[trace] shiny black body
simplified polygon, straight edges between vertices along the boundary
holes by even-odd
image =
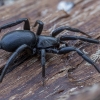
[[[36,44],[37,49],[41,49],[54,48],[58,48],[60,44],[60,41],[56,38],[50,36],[46,36],[42,35],[43,36],[38,36],[38,40],[37,45]]]
[[[24,44],[25,44],[31,47],[32,49],[36,44],[37,39],[34,33],[28,30],[16,30],[18,31],[13,31],[8,33],[5,35],[4,36],[1,40],[0,44],[1,42],[1,48],[5,50],[10,52],[14,52],[18,47]]]
[[[59,47],[59,40],[56,38],[49,36],[44,36],[46,35],[42,36],[44,35],[40,36],[36,36],[34,32],[27,30],[16,30],[18,31],[13,31],[8,33],[2,38],[0,44],[1,42],[1,49],[5,50],[9,52],[13,52],[19,47],[24,44],[28,45],[30,48],[44,49],[52,47],[57,48],[55,47]]]
[[[38,20],[35,22],[34,26],[35,28],[38,24],[38,28],[36,34],[30,30],[30,25],[28,19],[25,18],[21,19],[20,19],[14,22],[9,23],[0,27],[0,32],[3,28],[4,29],[14,26],[23,22],[25,22],[23,30],[18,30],[12,31],[3,36],[0,42],[0,48],[9,52],[13,52],[13,53],[8,60],[5,66],[0,72],[0,80],[1,82],[4,76],[8,71],[14,69],[12,68],[14,67],[10,68],[11,66],[14,62],[18,55],[24,51],[22,50],[27,50],[28,48],[28,51],[32,56],[36,54],[40,54],[41,55],[42,73],[43,80],[45,77],[45,62],[46,64],[45,58],[46,52],[48,53],[65,54],[71,51],[75,51],[85,60],[91,64],[96,68],[99,73],[100,71],[100,70],[90,58],[81,51],[78,49],[74,47],[71,47],[66,44],[65,40],[77,40],[77,39],[88,42],[93,43],[99,44],[100,42],[97,40],[96,40],[89,38],[77,36],[63,36],[56,38],[55,36],[57,35],[64,30],[67,30],[75,32],[79,32],[90,37],[89,35],[82,31],[78,29],[65,26],[55,29],[50,36],[41,35],[43,29],[43,25],[44,25],[42,21]],[[65,44],[65,46],[64,47],[60,47],[60,44]],[[22,63],[25,59],[22,59],[20,62]]]

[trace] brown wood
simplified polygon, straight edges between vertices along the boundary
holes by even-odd
[[[86,60],[85,62],[77,53],[73,52],[70,53],[65,55],[61,55],[47,54],[46,59],[46,83],[44,87],[42,85],[41,68],[40,57],[36,56],[26,61],[11,72],[7,74],[4,78],[3,82],[0,85],[0,100],[61,100],[61,99],[65,94],[66,96],[64,100],[70,99],[72,95],[71,94],[75,91],[79,89],[99,82],[100,80],[100,75],[95,69],[93,66],[86,64]],[[96,38],[99,39],[100,35],[100,13],[99,15],[100,10],[99,5],[100,5],[100,1],[98,0],[71,0],[74,1],[76,5],[75,6],[72,10],[70,14],[68,14],[63,11],[58,11],[58,13],[56,8],[59,1],[57,0],[52,0],[51,2],[48,0],[19,0],[19,1],[12,5],[0,7],[0,26],[4,24],[20,18],[28,18],[32,26],[37,19],[41,20],[45,23],[44,30],[42,34],[49,35],[50,35],[51,31],[60,26],[66,25],[81,29],[85,32],[86,32],[92,36],[92,38]],[[98,58],[96,62],[97,63],[99,67],[100,61],[100,54],[96,51],[99,51],[100,46],[96,44],[91,44],[83,42],[77,41],[68,41],[69,46],[70,45],[74,45],[84,51],[88,53],[88,57],[94,54],[98,54]],[[0,67],[1,67],[6,64],[7,59],[8,59],[11,54],[12,53],[5,52],[7,51],[0,50]],[[13,30],[18,29],[22,26],[20,25],[15,26],[17,27],[13,27],[2,31],[0,37],[1,37],[9,31]],[[63,31],[62,34],[83,35],[76,33]],[[68,73],[68,70],[72,68],[76,68],[72,73]],[[32,31],[36,32],[36,27],[33,31],[33,28]]]

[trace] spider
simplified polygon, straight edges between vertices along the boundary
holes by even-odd
[[[21,23],[24,22],[24,26],[23,30],[16,30],[9,32],[5,35],[2,38],[0,42],[0,48],[4,50],[9,52],[13,52],[13,53],[9,58],[6,64],[2,69],[0,75],[0,81],[1,83],[3,79],[8,70],[12,70],[10,68],[11,66],[14,62],[16,58],[19,54],[23,52],[23,50],[28,50],[29,54],[33,56],[36,54],[40,54],[41,56],[42,74],[43,79],[43,83],[44,85],[45,73],[45,65],[46,61],[45,59],[46,53],[63,54],[64,54],[68,53],[72,51],[76,51],[78,54],[80,56],[89,63],[94,66],[99,73],[100,73],[100,70],[92,60],[85,54],[80,50],[78,48],[72,47],[67,45],[65,41],[68,40],[80,40],[88,42],[93,43],[99,44],[100,42],[97,40],[90,38],[79,36],[66,35],[62,36],[56,38],[57,35],[61,32],[65,30],[67,30],[75,32],[79,32],[89,37],[91,36],[88,34],[78,29],[66,26],[63,26],[58,28],[54,30],[50,36],[42,35],[41,34],[43,29],[44,23],[42,21],[38,20],[37,19],[33,27],[36,27],[38,24],[38,28],[36,34],[30,30],[30,26],[29,21],[27,18],[22,18],[15,21],[11,22],[4,25],[0,27],[0,32],[3,29],[9,28]],[[60,44],[65,44],[65,46],[60,47]],[[23,62],[26,59],[22,59]]]

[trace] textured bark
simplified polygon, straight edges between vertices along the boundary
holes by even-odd
[[[96,71],[94,67],[88,64],[75,52],[71,52],[71,53],[65,55],[61,55],[47,54],[46,59],[46,83],[44,87],[42,84],[41,67],[40,58],[39,56],[35,56],[29,59],[9,73],[5,76],[3,81],[0,85],[0,100],[61,100],[61,98],[65,100],[71,100],[73,92],[80,89],[90,85],[92,85],[99,82],[100,80],[100,74]],[[60,26],[64,26],[65,25],[70,26],[81,29],[82,31],[86,32],[92,36],[92,38],[96,38],[99,39],[100,37],[100,6],[100,1],[98,0],[70,0],[75,2],[75,6],[69,14],[63,11],[57,11],[57,5],[59,1],[57,0],[52,0],[52,3],[48,0],[19,0],[19,1],[12,5],[6,6],[2,6],[0,9],[0,26],[9,22],[16,20],[20,18],[28,18],[30,22],[31,27],[38,18],[44,22],[44,29],[42,33],[42,34],[46,35],[50,35],[51,31]],[[93,58],[93,57],[97,55],[96,63],[97,63],[99,67],[100,61],[100,55],[99,50],[100,46],[96,44],[92,44],[84,42],[82,42],[78,40],[79,41],[67,41],[68,44],[72,46],[77,46],[75,47],[79,48],[89,56]],[[11,53],[5,52],[7,51],[0,50],[0,67],[4,66]],[[1,37],[9,31],[15,30],[16,29],[20,29],[22,26],[22,24],[16,26],[2,31],[0,35],[0,37]],[[82,34],[71,32],[70,32],[65,31],[60,34],[61,35],[67,34],[80,36]],[[68,73],[68,72],[71,68],[75,68],[76,69],[72,71],[74,72]],[[35,33],[37,28],[33,29],[31,28],[32,32],[33,30]]]

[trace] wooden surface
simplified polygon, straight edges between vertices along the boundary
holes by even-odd
[[[0,100],[62,100],[71,100],[72,95],[74,91],[99,82],[100,80],[100,74],[96,71],[94,67],[86,63],[77,53],[73,52],[70,53],[65,55],[61,55],[47,54],[46,59],[46,83],[44,87],[42,85],[41,68],[40,57],[38,56],[33,57],[30,59],[26,61],[15,69],[10,73],[9,73],[5,76],[3,81],[0,85]],[[70,26],[81,29],[85,32],[86,32],[92,36],[92,38],[96,38],[99,39],[100,35],[100,1],[98,0],[71,0],[75,2],[75,6],[72,10],[70,14],[65,13],[67,12],[61,11],[57,11],[57,5],[59,1],[60,0],[52,0],[52,3],[48,0],[21,0],[10,6],[4,6],[0,8],[0,26],[6,23],[16,20],[20,18],[28,18],[30,22],[31,27],[38,18],[44,22],[44,30],[42,34],[49,35],[50,35],[51,31],[60,26],[64,26],[65,25]],[[78,41],[67,41],[69,45],[73,46],[73,45],[79,48],[89,56],[93,58],[93,54],[98,56],[96,60],[96,64],[100,67],[100,52],[99,50],[100,46],[96,44],[92,44]],[[7,51],[0,50],[0,67],[1,67],[6,64],[7,59],[8,59],[11,54],[12,53],[5,52]],[[16,27],[13,27],[9,29],[5,30],[2,31],[0,37],[1,37],[9,31],[17,29],[20,29],[21,25],[17,25]],[[77,35],[82,35],[77,33],[63,31],[60,35],[68,34]],[[76,68],[73,72],[69,73],[67,72],[72,68]],[[35,29],[31,31],[36,31],[36,29]]]

